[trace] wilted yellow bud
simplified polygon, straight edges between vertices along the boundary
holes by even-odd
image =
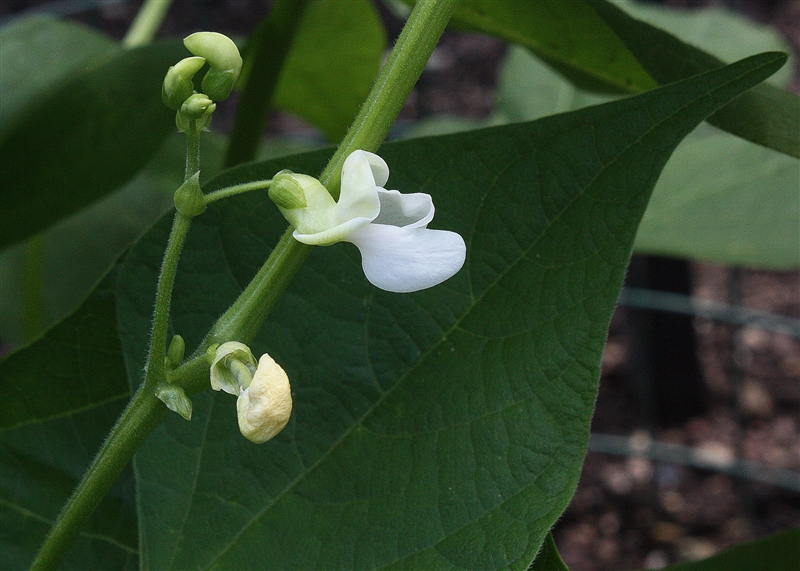
[[[280,432],[287,425],[292,409],[291,389],[288,377],[284,371],[268,354],[264,354],[260,359],[250,385],[242,390],[237,401],[237,408],[239,427],[242,434],[251,441],[258,444],[268,441]]]

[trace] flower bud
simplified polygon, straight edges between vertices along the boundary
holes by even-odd
[[[216,107],[216,104],[204,94],[200,93],[195,93],[185,100],[180,109],[180,113],[188,120],[199,120],[208,115],[212,114]]]
[[[249,347],[242,343],[233,341],[224,343],[216,349],[215,357],[210,369],[210,379],[212,390],[221,390],[230,394],[238,396],[243,389],[248,387],[257,368],[257,363]]]
[[[205,58],[199,57],[190,57],[182,60],[175,65],[169,68],[162,85],[162,99],[165,105],[172,109],[176,110],[180,109],[182,105],[194,92],[193,76],[200,70],[205,63]]]
[[[182,362],[185,351],[185,342],[181,335],[174,335],[168,347],[166,356],[168,368],[173,368],[178,366]]]
[[[214,32],[197,32],[184,39],[184,44],[191,53],[203,57],[208,61],[211,68],[204,77],[202,84],[202,89],[213,101],[220,101],[226,99],[230,94],[242,69],[242,59],[238,49],[233,41],[225,35]]]
[[[283,170],[274,177],[270,185],[268,193],[271,200],[282,209],[293,209],[306,207],[307,205],[303,188],[299,181],[291,171],[287,170]],[[298,175],[302,177],[306,175]]]
[[[182,214],[191,218],[200,215],[206,208],[205,198],[199,184],[199,170],[183,183],[176,191],[174,195],[174,203],[177,211]]]
[[[291,389],[288,377],[285,372],[268,354],[264,354],[259,360],[258,367],[249,386],[242,391],[237,401],[237,412],[240,431],[249,440],[258,444],[268,441],[280,432],[286,425],[291,415],[292,407]]]

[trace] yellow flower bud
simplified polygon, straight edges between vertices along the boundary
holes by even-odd
[[[268,354],[264,354],[259,360],[258,367],[249,386],[242,390],[237,401],[237,412],[240,431],[249,440],[258,444],[268,441],[280,432],[287,425],[292,409],[291,389],[288,377],[284,371]]]

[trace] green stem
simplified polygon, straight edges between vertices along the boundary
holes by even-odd
[[[267,120],[271,102],[282,70],[303,17],[310,0],[275,0],[268,16],[254,32],[248,41],[244,54],[250,62],[247,81],[241,94],[223,165],[227,167],[252,160],[256,155]]]
[[[59,516],[57,522],[51,530],[31,567],[31,571],[47,571],[56,569],[64,555],[77,537],[89,518],[105,496],[133,455],[147,437],[159,424],[167,414],[168,410],[152,391],[148,390],[142,385],[118,420],[98,454]]]
[[[358,149],[375,152],[386,137],[418,79],[447,24],[459,0],[418,0],[401,33],[386,63],[379,74],[371,91],[346,135],[320,177],[322,183],[338,200],[342,165],[349,154]]]
[[[270,180],[261,180],[235,185],[217,190],[209,193],[205,195],[205,201],[207,205],[215,201],[232,196],[254,190],[268,189],[272,182],[271,178]]]
[[[140,9],[134,21],[122,41],[122,46],[128,49],[148,44],[151,42],[159,28],[171,4],[172,0],[147,0]]]
[[[185,173],[184,181],[188,179],[200,170],[200,150],[199,145],[200,133],[196,128],[196,120],[189,120],[189,128],[185,133],[187,140],[187,147]]]
[[[153,394],[153,382],[159,380],[152,367],[163,369],[166,350],[166,321],[169,309],[169,298],[178,256],[189,223],[178,213],[169,241],[159,282],[147,377],[112,431],[78,487],[62,512],[37,556],[33,569],[54,569],[89,517],[139,446],[164,417],[167,409]],[[320,176],[321,182],[338,195],[339,177],[344,159],[353,151],[359,149],[374,151],[379,147],[416,81],[455,7],[457,0],[420,0],[416,5],[392,53],[354,124]],[[232,306],[221,316],[192,358],[170,374],[171,381],[193,393],[209,387],[209,365],[205,352],[210,345],[230,340],[251,341],[279,297],[312,249],[294,240],[290,229],[286,231],[265,263]],[[198,164],[187,157],[187,175],[194,174],[189,166]]]

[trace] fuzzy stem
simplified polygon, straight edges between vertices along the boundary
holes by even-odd
[[[128,49],[149,44],[155,36],[171,4],[172,0],[147,0],[140,9],[134,21],[122,41],[122,46]]]

